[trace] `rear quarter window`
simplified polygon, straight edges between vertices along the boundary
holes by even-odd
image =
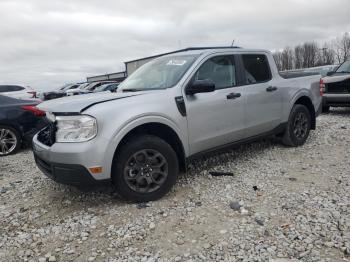
[[[260,54],[245,54],[247,55],[242,55],[243,67],[244,65],[245,84],[252,84],[264,82],[271,80],[271,73],[268,61],[266,55]]]

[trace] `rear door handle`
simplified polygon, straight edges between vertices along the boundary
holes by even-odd
[[[227,95],[227,99],[235,99],[241,97],[241,93],[231,93]]]
[[[267,92],[272,92],[277,90],[278,88],[274,86],[270,86],[267,88],[266,89]]]

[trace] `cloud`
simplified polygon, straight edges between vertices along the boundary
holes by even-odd
[[[222,0],[216,1],[204,0],[200,1],[194,0],[165,1],[157,0],[118,1],[112,0],[77,0],[73,1],[51,0],[1,0],[0,5],[0,83],[12,83],[30,85],[36,88],[55,87],[68,82],[84,81],[87,76],[124,70],[124,61],[190,46],[221,45],[229,45],[235,38],[235,43],[243,47],[277,49],[307,41],[325,41],[340,35],[346,31],[350,31],[350,20],[347,15],[350,5],[349,0],[272,0],[268,1],[258,0]]]

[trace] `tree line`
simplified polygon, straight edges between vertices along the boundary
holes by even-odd
[[[350,37],[348,31],[340,37],[338,37],[330,41],[325,42],[321,45],[315,41],[307,42],[298,45],[293,48],[291,47],[285,47],[283,50],[274,52],[273,55],[275,59],[278,69],[282,71],[284,70],[288,70],[306,68],[325,65],[339,64],[345,61],[350,59]]]

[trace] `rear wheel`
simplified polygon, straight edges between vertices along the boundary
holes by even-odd
[[[286,129],[283,138],[282,142],[286,145],[295,147],[303,145],[307,139],[311,128],[311,114],[306,106],[300,104],[296,104],[292,108]]]
[[[171,146],[163,140],[158,137],[149,135],[141,135],[133,138],[123,145],[116,156],[114,160],[112,171],[112,179],[117,191],[122,198],[135,202],[146,202],[155,200],[160,198],[170,191],[170,190],[175,183],[178,176],[179,170],[177,155]]]
[[[19,149],[21,145],[21,138],[19,134],[16,130],[11,127],[5,126],[0,126],[0,157],[5,156],[16,153]]]

